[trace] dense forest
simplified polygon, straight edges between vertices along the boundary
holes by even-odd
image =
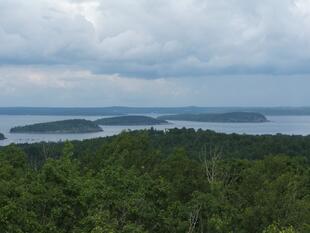
[[[0,140],[4,140],[5,138],[4,134],[0,133]]]
[[[310,136],[296,136],[274,135],[254,136],[231,134],[222,134],[209,131],[186,129],[172,129],[168,131],[151,130],[124,132],[117,136],[89,140],[60,143],[45,143],[14,145],[0,148],[0,232],[7,233],[136,233],[287,233],[310,233]]]
[[[167,124],[169,123],[165,120],[157,119],[152,117],[135,115],[132,115],[128,116],[121,116],[106,118],[99,119],[94,122],[100,125],[126,125],[124,126],[131,125],[154,125]]]
[[[78,133],[99,132],[103,130],[95,123],[94,122],[82,119],[74,119],[72,120],[66,120],[51,122],[43,123],[31,124],[33,125],[19,126],[15,127],[10,130],[11,133]]]
[[[225,123],[225,122],[229,123],[233,122],[234,123],[238,122],[241,123],[255,123],[268,122],[267,118],[263,115],[259,113],[249,112],[230,112],[228,113],[211,113],[189,114],[184,114],[168,115],[164,115],[157,118],[160,119],[166,120],[187,121],[208,122],[218,122]]]

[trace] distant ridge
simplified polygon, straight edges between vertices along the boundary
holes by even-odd
[[[171,114],[204,113],[217,113],[240,112],[255,112],[267,115],[310,115],[310,107],[197,107],[193,106],[181,107],[133,107],[115,106],[110,107],[79,107],[77,108],[73,107],[66,108],[68,107],[0,107],[0,115],[48,115],[79,116],[111,116],[133,114]]]

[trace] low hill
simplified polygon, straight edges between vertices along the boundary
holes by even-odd
[[[0,140],[4,140],[5,138],[5,137],[1,132],[0,134]]]
[[[268,120],[263,114],[251,112],[230,112],[232,113],[210,114],[205,114],[207,113],[201,114],[184,114],[170,115],[166,115],[158,117],[158,119],[165,120],[186,121],[208,122],[230,123],[256,123],[267,122]]]
[[[95,123],[99,124],[100,125],[109,125],[114,126],[118,125],[122,126],[131,125],[153,125],[166,124],[168,123],[166,120],[158,119],[152,117],[144,116],[120,116],[118,117],[104,118],[96,120]]]
[[[15,127],[10,130],[11,133],[82,133],[99,132],[103,130],[95,123],[91,121],[80,119],[74,119],[72,120],[67,120],[51,122],[34,124],[30,125],[22,126]]]

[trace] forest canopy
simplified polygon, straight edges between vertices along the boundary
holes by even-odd
[[[152,129],[139,131],[125,132],[117,136],[89,140],[60,143],[45,143],[14,145],[0,148],[0,232],[18,233],[23,232],[46,233],[94,233],[99,232],[132,233],[164,233],[171,232],[182,233],[186,232],[197,233],[205,232],[220,233],[310,233],[310,162],[310,137],[277,135],[254,136],[230,134],[221,134],[210,131],[187,129],[173,129],[165,132]]]

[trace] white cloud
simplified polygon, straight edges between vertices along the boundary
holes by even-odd
[[[310,70],[307,65],[310,58],[309,2],[305,0],[266,0],[251,2],[244,0],[220,0],[216,1],[208,0],[168,0],[164,1],[132,0],[117,1],[107,0],[76,1],[70,0],[3,0],[0,4],[0,63],[5,64],[42,64],[46,65],[61,64],[72,64],[101,73],[121,73],[128,76],[153,77],[194,75],[206,75],[212,73],[282,73],[308,73]]]
[[[0,106],[12,105],[26,105],[30,106],[37,105],[62,106],[67,105],[71,105],[81,106],[90,104],[94,106],[117,105],[127,104],[132,105],[143,105],[146,103],[152,103],[157,106],[165,102],[176,103],[181,99],[187,98],[190,93],[190,89],[170,79],[166,80],[161,78],[155,79],[150,79],[128,78],[117,75],[94,74],[86,70],[71,69],[60,67],[52,69],[48,67],[18,67],[14,66],[12,67],[0,68]]]

